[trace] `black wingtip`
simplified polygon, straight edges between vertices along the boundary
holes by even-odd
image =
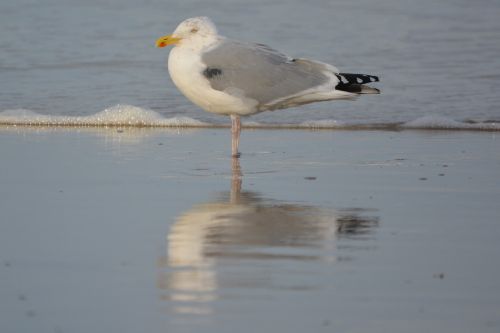
[[[365,84],[375,82],[379,82],[379,77],[374,75],[363,74],[341,73],[336,74],[336,75],[340,82],[347,84]]]
[[[339,73],[336,75],[339,81],[335,89],[347,92],[361,94],[380,94],[380,91],[381,90],[367,86],[363,85],[375,82],[379,82],[379,78],[378,76],[363,74]]]

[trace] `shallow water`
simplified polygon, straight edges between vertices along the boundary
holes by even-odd
[[[0,131],[0,212],[0,332],[326,332],[498,332],[500,307],[500,268],[498,264],[500,147],[496,133],[474,132],[305,131],[245,130],[241,163],[233,163],[227,155],[228,134],[226,129],[175,130],[171,129],[37,128],[11,128]]]
[[[153,48],[156,37],[172,31],[186,16],[209,15],[218,24],[220,33],[232,38],[266,43],[294,57],[308,57],[332,63],[344,71],[375,74],[381,76],[381,83],[377,85],[383,92],[380,96],[364,96],[355,102],[341,101],[316,104],[252,117],[250,121],[271,124],[301,124],[308,121],[318,121],[349,125],[396,124],[419,120],[421,127],[432,127],[444,122],[449,127],[457,127],[465,121],[488,122],[485,126],[497,128],[500,117],[498,87],[500,83],[500,24],[498,18],[500,7],[497,1],[484,0],[472,2],[464,0],[418,1],[316,1],[304,3],[299,1],[269,3],[264,1],[183,1],[179,3],[155,0],[139,3],[132,1],[65,1],[59,0],[37,1],[21,0],[13,2],[3,1],[0,8],[0,112],[23,109],[43,115],[72,117],[91,116],[119,104],[132,105],[146,111],[151,110],[168,119],[184,117],[212,124],[227,123],[225,118],[203,112],[184,98],[173,86],[166,70],[167,51]],[[4,114],[0,114],[0,121],[5,122]]]

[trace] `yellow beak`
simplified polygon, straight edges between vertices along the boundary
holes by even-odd
[[[156,42],[156,47],[162,48],[167,46],[169,45],[176,44],[182,39],[180,38],[174,37],[171,35],[165,35],[167,36],[160,37]]]

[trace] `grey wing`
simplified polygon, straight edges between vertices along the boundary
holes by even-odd
[[[206,66],[203,74],[209,81],[212,88],[221,91],[225,91],[233,94],[238,93],[250,98],[257,100],[261,106],[275,100],[282,99],[321,85],[331,80],[324,72],[326,68],[324,64],[300,59],[292,59],[262,44],[248,44],[227,40],[218,46],[202,55],[202,61]]]

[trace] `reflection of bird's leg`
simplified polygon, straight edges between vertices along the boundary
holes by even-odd
[[[241,130],[241,124],[240,117],[237,115],[231,115],[231,123],[232,143],[232,157],[234,158],[238,158],[240,157],[240,153],[238,151],[239,141]]]
[[[239,159],[237,158],[232,158],[232,174],[231,183],[230,202],[234,204],[239,202],[240,192],[241,194],[242,180],[242,174]]]

